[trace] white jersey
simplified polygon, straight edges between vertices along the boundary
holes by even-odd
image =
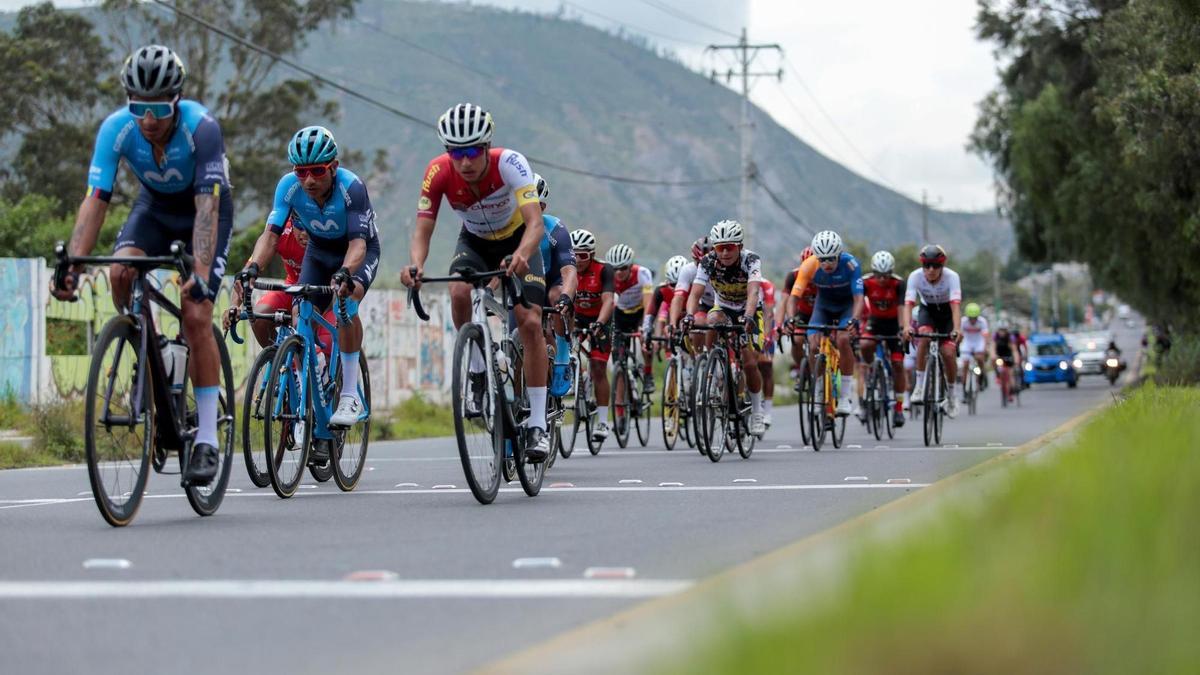
[[[946,306],[953,302],[961,302],[962,294],[959,275],[954,271],[948,268],[943,268],[941,276],[936,283],[929,282],[925,277],[923,269],[918,268],[909,275],[906,286],[905,303],[920,304],[932,308],[936,306]]]
[[[984,336],[989,333],[989,326],[985,317],[980,316],[973,322],[969,318],[964,316],[961,320],[960,332],[963,336],[965,341],[984,341]]]
[[[622,312],[631,313],[642,310],[644,294],[653,290],[653,274],[648,268],[635,264],[631,273],[632,278],[623,283],[617,280],[614,275],[615,304],[617,309]]]
[[[697,262],[689,262],[680,270],[675,289],[675,293],[681,293],[686,298],[691,291],[692,286],[697,274],[698,268]],[[710,284],[706,286],[700,301],[701,306],[712,307],[715,303],[715,292]]]

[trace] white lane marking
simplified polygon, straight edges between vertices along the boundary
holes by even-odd
[[[576,493],[591,492],[642,492],[745,491],[791,491],[857,489],[876,489],[926,487],[931,483],[913,483],[906,485],[884,484],[841,484],[800,484],[766,485],[752,484],[696,486],[673,485],[661,486],[590,486],[570,488],[554,488],[555,493],[559,491]],[[436,486],[432,489],[356,490],[350,493],[328,492],[297,493],[295,497],[321,497],[339,495],[414,495],[437,494],[468,494],[470,489],[451,486]],[[31,500],[27,503],[0,506],[0,509],[42,506],[69,503],[93,502],[89,499],[57,499]],[[254,492],[227,496],[231,498],[275,498],[274,492]],[[146,497],[149,499],[182,499],[185,494],[163,494]],[[522,488],[500,488],[501,493],[524,493]]]
[[[513,560],[512,567],[516,569],[550,568],[557,569],[562,566],[561,560],[556,557],[526,557]]]
[[[851,444],[847,446],[850,449],[862,449],[863,446],[860,444]]]
[[[658,487],[670,487],[674,488],[678,487],[682,487],[685,485],[680,482],[660,482]]]
[[[574,579],[519,580],[515,579],[446,579],[442,580],[400,580],[365,583],[350,581],[304,580],[177,580],[155,581],[12,581],[0,582],[0,598],[33,600],[50,599],[76,599],[89,600],[101,598],[132,599],[197,598],[245,599],[268,598],[297,599],[324,598],[588,598],[643,598],[667,595],[683,591],[694,583],[690,580]]]
[[[627,485],[642,484],[643,481],[639,479],[622,479],[617,482],[622,485]]]
[[[587,567],[583,574],[584,578],[591,579],[633,579],[636,575],[636,570],[632,567]]]
[[[961,449],[959,445],[957,444],[943,444],[942,446],[943,448],[952,449]]]
[[[343,579],[344,581],[359,582],[383,582],[394,581],[400,577],[397,573],[387,570],[360,570],[347,574]]]
[[[318,486],[314,484],[303,484],[299,486],[299,487],[303,489],[317,489]]]
[[[240,493],[244,490],[237,488],[226,488],[226,493],[230,493],[235,494]]]
[[[1003,447],[1002,443],[993,442],[989,442],[985,445],[988,447]]]
[[[848,476],[843,479],[845,481],[866,481],[870,479],[866,476]]]
[[[94,558],[83,561],[83,569],[113,569],[120,570],[129,569],[133,564],[127,559],[105,558]]]
[[[432,487],[433,490],[445,491],[446,490],[457,490],[456,486],[452,484],[439,484]]]
[[[547,487],[552,488],[574,488],[575,484],[568,482],[556,482],[551,484]]]
[[[863,452],[870,452],[874,450],[909,451],[932,452],[947,450],[942,447],[909,446],[895,447],[885,445],[876,445],[872,448],[849,446],[841,450],[853,449]],[[461,462],[458,456],[448,457],[387,457],[373,458],[372,462]],[[650,450],[623,450],[612,448],[605,451],[604,456],[654,456],[663,457],[670,455],[662,449]],[[773,448],[767,447],[755,448],[755,453],[811,453],[811,448],[807,446],[796,448],[790,445],[784,445]],[[1001,448],[1010,449],[1016,445],[981,446],[961,446],[955,449],[964,450],[977,450]]]
[[[785,444],[780,444],[782,445],[777,445],[775,449],[780,450],[791,450],[793,446]]]
[[[419,488],[420,486],[419,484],[411,482],[406,482],[402,483],[399,483],[394,486],[396,488]]]
[[[907,478],[889,478],[886,482],[887,484],[906,485],[911,484],[911,479]]]
[[[889,449],[890,446],[886,445],[877,445],[876,444],[875,449]]]
[[[733,484],[742,484],[757,483],[757,479],[751,478],[738,478],[733,480]]]

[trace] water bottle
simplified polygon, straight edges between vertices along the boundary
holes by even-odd
[[[188,357],[188,346],[177,339],[173,341],[167,341],[161,347],[163,363],[167,381],[174,393],[180,393],[183,389]]]
[[[317,350],[317,371],[319,375],[319,379],[323,381],[327,376],[327,359],[323,351]]]

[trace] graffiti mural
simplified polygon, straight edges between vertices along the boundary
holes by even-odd
[[[22,401],[28,401],[36,387],[35,378],[39,365],[37,357],[45,348],[35,344],[44,333],[35,329],[38,312],[35,293],[31,291],[39,281],[38,274],[42,264],[40,260],[26,259],[0,259],[0,296],[6,299],[0,305],[0,394],[11,395]]]

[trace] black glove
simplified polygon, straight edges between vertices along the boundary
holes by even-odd
[[[563,312],[572,306],[574,301],[573,298],[564,293],[559,296],[556,305],[562,313]]]
[[[598,321],[594,321],[588,326],[589,333],[595,338],[600,338],[607,325]]]
[[[196,302],[202,302],[208,299],[209,287],[206,280],[193,272],[191,279],[194,282],[190,289],[189,294],[190,298]]]
[[[759,332],[757,317],[752,315],[746,315],[743,320],[746,334],[754,335]]]
[[[349,287],[349,289],[352,293],[352,277],[348,268],[342,267],[332,276],[332,283],[335,288],[339,290]]]
[[[685,333],[689,332],[693,329],[695,321],[694,316],[688,315],[683,317],[680,323],[682,329]]]

